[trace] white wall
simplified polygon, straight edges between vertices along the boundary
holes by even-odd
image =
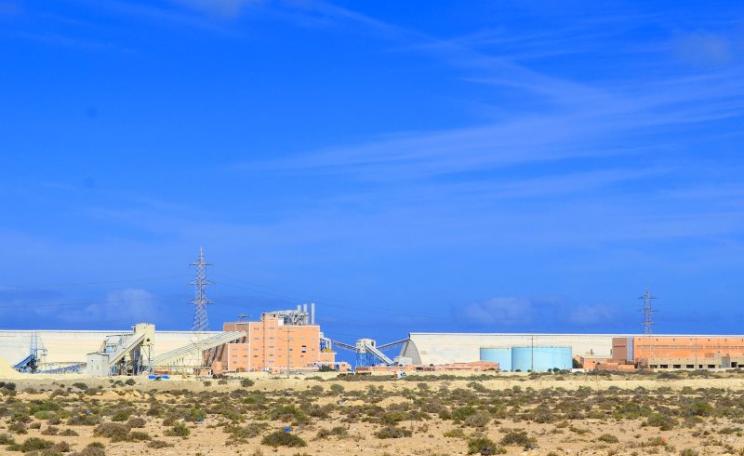
[[[107,335],[129,334],[132,330],[88,331],[26,330],[0,330],[0,356],[13,366],[26,357],[29,353],[32,336],[35,332],[41,343],[48,350],[46,362],[85,362],[87,353],[98,351]],[[156,331],[155,335],[153,356],[169,351],[219,333],[215,331],[204,332],[184,331]]]

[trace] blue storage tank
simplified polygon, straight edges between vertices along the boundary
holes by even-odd
[[[538,372],[545,372],[554,368],[563,369],[572,369],[572,350],[570,346],[560,347],[562,346],[523,346],[521,347],[512,347],[512,361],[511,366],[514,371],[518,371],[525,372],[529,371]]]
[[[480,347],[480,361],[498,362],[500,371],[512,371],[512,352],[511,348],[505,347]]]

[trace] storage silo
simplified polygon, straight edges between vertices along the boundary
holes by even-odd
[[[508,347],[480,347],[480,361],[499,362],[499,371],[512,371],[512,350]]]
[[[518,371],[525,372],[529,371],[538,372],[545,372],[555,368],[568,370],[572,368],[572,350],[570,346],[521,346],[519,347],[512,347],[512,361],[511,366],[514,371]]]

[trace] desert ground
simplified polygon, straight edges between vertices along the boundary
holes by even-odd
[[[23,377],[0,382],[0,454],[32,454],[40,456],[131,456],[147,454],[188,456],[227,455],[340,455],[415,455],[426,456],[475,454],[586,455],[634,455],[657,454],[695,455],[744,454],[744,371],[606,375],[557,373],[553,374],[413,375],[397,380],[387,376],[341,378],[333,374],[294,376],[290,378],[248,377],[155,381],[128,378],[90,379],[71,377]]]

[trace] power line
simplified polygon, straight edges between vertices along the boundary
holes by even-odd
[[[199,256],[196,262],[192,263],[196,270],[196,276],[192,284],[195,288],[195,297],[192,302],[194,305],[194,316],[192,328],[195,331],[204,331],[208,330],[208,324],[207,305],[211,303],[206,294],[206,287],[212,283],[207,280],[206,269],[210,264],[206,262],[203,247],[200,247]]]
[[[652,334],[653,330],[653,315],[654,311],[652,307],[652,301],[657,298],[651,294],[650,290],[647,289],[644,293],[639,299],[643,300],[643,318],[644,316],[643,324],[644,334]]]

